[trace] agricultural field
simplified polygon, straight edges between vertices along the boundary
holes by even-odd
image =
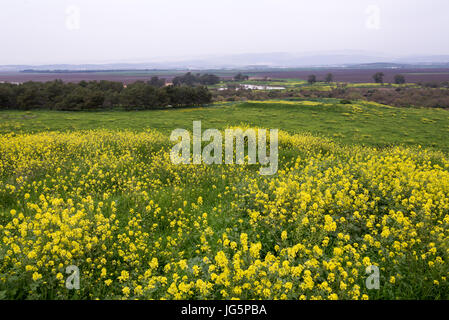
[[[255,76],[262,77],[269,77],[275,79],[279,78],[288,79],[306,79],[311,74],[315,74],[319,80],[324,79],[329,72],[333,74],[335,80],[339,82],[356,83],[368,83],[372,81],[372,75],[380,71],[385,74],[385,83],[394,83],[394,76],[397,74],[403,74],[409,83],[428,82],[442,82],[449,81],[449,68],[362,68],[310,68],[310,69],[266,71],[261,71],[254,74]]]
[[[283,79],[289,81],[306,81],[309,75],[315,74],[319,80],[323,80],[328,73],[333,73],[335,81],[358,84],[369,83],[373,81],[372,76],[377,72],[383,72],[385,75],[385,83],[394,83],[394,76],[397,74],[403,74],[409,83],[428,82],[442,82],[449,81],[449,68],[414,68],[410,67],[404,68],[387,68],[383,67],[375,68],[344,68],[305,68],[275,69],[245,70],[188,70],[194,73],[213,73],[226,80],[231,80],[238,72],[242,72],[252,77],[262,78],[267,77],[273,79]],[[119,70],[101,70],[94,72],[83,72],[79,71],[73,72],[40,72],[36,71],[32,72],[10,72],[0,71],[0,81],[13,82],[21,82],[32,81],[45,82],[60,79],[66,82],[93,81],[105,80],[122,82],[128,84],[137,81],[149,81],[153,75],[164,78],[170,81],[176,76],[186,73],[187,70],[181,70],[172,71],[168,70],[127,70],[123,71]]]
[[[449,253],[449,111],[440,109],[398,108],[360,101],[345,105],[329,98],[311,101],[278,100],[219,103],[206,107],[132,112],[114,111],[106,112],[0,111],[0,298],[15,299],[364,299],[449,299]],[[259,176],[259,165],[174,165],[170,159],[170,132],[178,127],[191,130],[193,121],[202,120],[203,128],[279,128],[279,170],[275,176]],[[80,269],[80,290],[67,290],[65,269],[72,264]],[[367,287],[367,268],[379,269],[380,284],[377,289]]]

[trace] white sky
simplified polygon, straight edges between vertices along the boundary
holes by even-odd
[[[12,0],[0,0],[0,64],[89,63],[114,62],[148,62],[155,58],[166,59],[199,55],[240,53],[333,51],[338,50],[361,50],[371,52],[383,52],[394,55],[435,54],[449,54],[449,0],[213,0]],[[379,7],[379,20],[375,9],[367,10],[368,6]]]

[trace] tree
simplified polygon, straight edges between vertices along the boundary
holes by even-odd
[[[185,85],[189,86],[200,85],[212,85],[216,84],[220,82],[220,78],[218,76],[211,74],[204,74],[202,75],[198,73],[199,74],[193,75],[193,74],[189,72],[184,75],[175,77],[173,80],[173,84],[176,86],[180,86]]]
[[[199,82],[203,85],[214,85],[220,83],[220,79],[218,76],[211,74],[204,74],[198,77]]]
[[[197,84],[197,77],[190,72],[189,72],[182,76],[178,76],[173,79],[173,84],[177,86],[184,85],[193,86],[196,82]]]
[[[396,74],[394,78],[395,84],[405,84],[406,82],[406,80],[404,76],[399,74],[397,76]]]
[[[41,85],[38,83],[29,81],[25,83],[20,86],[20,92],[17,98],[17,106],[21,109],[27,109],[38,108],[43,107],[46,103],[46,98],[42,89]]]
[[[159,88],[165,86],[166,80],[164,79],[160,79],[159,77],[155,76],[153,76],[147,83],[152,86]]]
[[[309,84],[313,84],[317,82],[316,76],[314,75],[309,75],[308,80],[308,82]]]
[[[238,74],[234,76],[234,80],[237,81],[245,81],[249,79],[249,76],[245,75],[241,74],[243,73],[238,73]]]
[[[6,83],[0,83],[0,109],[12,108],[29,109],[44,108],[62,110],[94,110],[105,108],[124,107],[128,109],[144,109],[163,108],[170,104],[180,106],[191,106],[209,104],[212,100],[212,95],[206,86],[189,86],[185,85],[179,86],[157,87],[162,85],[162,79],[154,78],[148,82],[138,81],[125,87],[120,82],[102,81],[83,81],[79,83],[65,83],[59,80],[44,83],[36,82],[28,82],[18,85]],[[194,77],[208,83],[218,81],[215,75],[188,75],[188,79]]]
[[[122,101],[126,106],[131,108],[146,109],[159,108],[165,105],[168,102],[162,96],[161,89],[155,87],[140,81],[134,83],[129,85],[122,93]]]
[[[11,108],[15,106],[15,97],[14,92],[11,86],[7,85],[3,85],[1,86],[0,87],[0,108]]]
[[[88,90],[87,92],[86,90],[86,95],[84,98],[84,108],[87,109],[98,109],[103,107],[103,104],[105,100],[105,97],[104,92],[97,90]]]
[[[96,86],[91,89],[106,91],[111,90],[118,93],[122,91],[123,89],[123,83],[121,82],[114,82],[105,80],[101,80]],[[95,83],[97,82],[92,82],[92,81],[88,84]]]
[[[328,73],[325,78],[325,82],[329,83],[333,82],[333,75],[332,73]]]
[[[88,95],[90,90],[80,85],[78,85],[77,87],[64,97],[63,101],[57,106],[58,109],[63,110],[81,110],[85,108],[85,100]]]
[[[373,80],[374,78],[375,83],[379,83],[383,84],[384,82],[384,73],[382,72],[377,72],[377,73],[373,75]]]

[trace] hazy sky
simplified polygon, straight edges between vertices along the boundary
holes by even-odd
[[[199,55],[268,52],[306,52],[348,50],[383,52],[394,55],[435,54],[449,54],[449,0],[230,0],[70,0],[0,0],[0,64],[89,63],[114,62],[141,62]]]

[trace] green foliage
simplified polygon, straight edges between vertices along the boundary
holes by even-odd
[[[152,109],[163,108],[171,105],[176,107],[197,106],[210,103],[212,97],[207,88],[202,86],[194,87],[181,86],[177,87],[164,87],[165,80],[154,77],[146,83],[139,81],[124,87],[122,83],[109,81],[91,82],[82,81],[77,84],[71,83],[65,83],[59,80],[44,83],[32,82],[16,85],[6,83],[0,84],[0,109],[18,109],[22,110],[39,109],[48,109],[70,111],[94,110],[118,108],[130,110],[141,109]]]
[[[245,81],[249,79],[249,76],[245,75],[241,74],[243,73],[238,73],[238,74],[234,76],[234,80],[237,81]]]
[[[314,75],[310,75],[308,78],[308,82],[309,84],[313,84],[317,82],[316,76]]]
[[[236,126],[243,123],[258,127],[277,128],[293,133],[309,132],[316,135],[329,137],[336,141],[350,145],[359,144],[382,147],[401,144],[412,146],[419,145],[449,152],[449,111],[441,109],[421,108],[399,108],[382,105],[376,103],[352,100],[353,104],[342,104],[340,99],[317,99],[312,103],[308,101],[260,101],[219,103],[207,108],[162,109],[137,112],[133,113],[109,110],[94,112],[84,112],[34,111],[30,112],[18,111],[0,111],[0,133],[19,132],[36,132],[52,130],[67,131],[99,128],[140,131],[145,131],[151,128],[167,133],[177,128],[191,128],[193,120],[202,120],[204,128],[214,128],[223,129],[229,126]],[[170,90],[183,90],[183,87],[171,87]]]
[[[395,80],[395,84],[405,84],[406,82],[406,80],[404,76],[399,74],[397,75],[396,75],[394,79],[395,79],[394,82]]]
[[[212,74],[204,74],[202,75],[198,73],[199,74],[194,75],[190,72],[189,72],[182,76],[178,76],[173,79],[173,83],[175,86],[188,85],[186,86],[205,85],[214,85],[219,83],[221,79],[217,76]]]
[[[165,79],[160,79],[159,77],[155,76],[153,76],[147,83],[152,86],[160,88],[161,87],[165,86],[166,82]]]
[[[383,85],[384,81],[384,76],[385,76],[383,72],[377,72],[377,73],[373,75],[373,78],[376,83],[382,83]]]

